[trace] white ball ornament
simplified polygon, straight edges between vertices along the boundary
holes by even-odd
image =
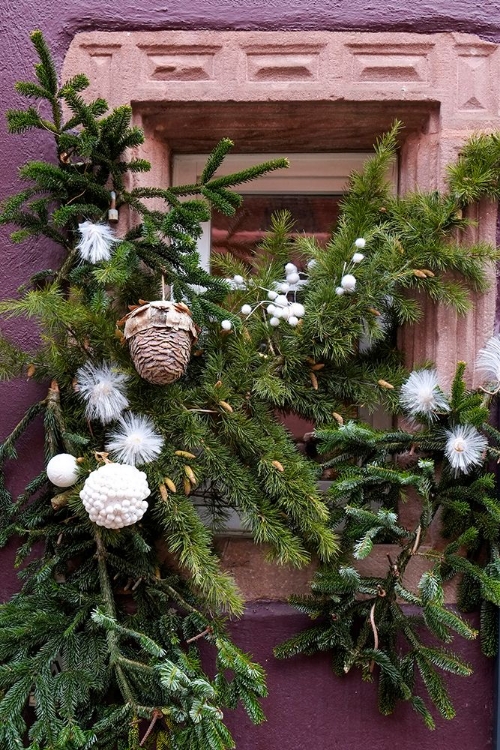
[[[280,322],[280,319],[277,317],[273,317],[269,320],[269,324],[274,327],[275,327],[279,326]]]
[[[294,264],[290,262],[288,262],[285,266],[285,270],[286,274],[289,274],[297,272],[297,266]]]
[[[351,274],[347,274],[342,277],[341,282],[341,286],[345,291],[352,292],[355,290],[356,284],[356,278]]]
[[[297,284],[299,282],[300,278],[299,274],[295,272],[293,272],[286,275],[286,282],[287,282],[291,285]]]
[[[145,473],[128,464],[108,463],[91,473],[85,482],[84,486],[80,493],[83,504],[91,519],[98,525],[108,528],[117,529],[134,524],[141,519],[148,507],[148,503],[144,501],[150,494]]]
[[[290,289],[290,287],[289,283],[285,282],[282,282],[278,284],[278,287],[279,291],[286,294]]]
[[[338,287],[336,287],[335,291],[338,296],[341,296],[345,294],[345,290],[340,286]]]
[[[232,323],[231,321],[226,319],[221,322],[221,326],[222,330],[226,331],[230,331],[232,328]]]
[[[304,317],[305,313],[305,309],[303,305],[301,303],[295,302],[290,305],[290,311],[291,315],[295,317],[300,318]]]
[[[357,238],[354,243],[357,248],[362,249],[366,246],[366,241],[364,238],[360,237],[361,238]]]
[[[290,307],[288,306],[286,307],[281,308],[281,317],[285,319],[288,319],[290,315]],[[280,315],[276,316],[279,317],[279,316]]]
[[[245,315],[249,315],[251,313],[252,309],[250,305],[248,304],[244,304],[241,308],[241,313]]]
[[[365,256],[361,253],[354,253],[352,257],[352,262],[356,264],[361,263]]]
[[[275,307],[274,313],[274,317],[278,319],[279,319],[285,316],[283,316],[284,308],[282,307]]]
[[[288,298],[284,295],[278,295],[274,300],[276,305],[280,307],[287,307],[289,303]]]
[[[55,456],[49,461],[46,469],[47,477],[55,486],[63,488],[72,486],[77,481],[78,475],[78,465],[75,457],[70,454],[63,453]]]
[[[267,313],[270,315],[274,315],[276,309],[275,305],[271,304],[269,304],[266,309]]]
[[[299,319],[296,317],[292,315],[290,315],[290,316],[288,319],[288,324],[293,327],[297,326],[299,322]]]
[[[272,291],[272,290],[268,292],[267,297],[272,301],[276,300],[277,296],[278,298],[278,294],[276,291]]]
[[[237,284],[243,284],[244,282],[244,278],[240,275],[235,275],[233,278],[234,282]]]

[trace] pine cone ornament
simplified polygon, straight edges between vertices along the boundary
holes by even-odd
[[[132,310],[126,317],[124,334],[129,343],[131,357],[138,374],[148,382],[159,385],[164,385],[172,383],[183,375],[189,362],[192,345],[197,338],[197,329],[191,318],[189,309],[185,304],[159,300],[144,304]]]
[[[141,519],[148,507],[148,503],[144,499],[150,495],[145,473],[130,465],[115,463],[107,463],[91,473],[85,482],[84,486],[80,493],[81,498],[91,520],[98,525],[113,529],[117,529],[134,524]]]

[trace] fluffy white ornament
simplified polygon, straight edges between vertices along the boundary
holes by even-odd
[[[63,488],[72,486],[77,481],[78,475],[78,465],[75,457],[70,454],[63,453],[54,456],[47,464],[46,472],[48,478],[55,486]]]
[[[278,296],[278,294],[276,291],[272,291],[272,290],[268,292],[267,297],[272,301],[276,300]]]
[[[473,425],[459,425],[452,430],[446,430],[446,434],[448,438],[445,449],[445,454],[456,473],[461,472],[467,474],[473,466],[479,465],[483,462],[484,454],[488,444],[487,440]]]
[[[345,294],[345,290],[341,287],[336,287],[335,291],[338,296],[341,296]]]
[[[304,317],[305,313],[305,309],[303,305],[300,303],[295,302],[290,305],[290,311],[291,315],[295,317],[300,318]]]
[[[297,266],[294,264],[290,262],[288,262],[285,266],[285,270],[286,274],[289,274],[297,272]]]
[[[241,308],[241,313],[245,315],[249,315],[251,312],[252,311],[252,307],[248,304],[244,304]]]
[[[500,387],[500,340],[499,336],[492,336],[487,342],[484,348],[479,351],[476,363],[476,369],[486,377],[490,383],[494,383],[496,387]]]
[[[221,328],[225,331],[230,331],[232,328],[232,322],[229,320],[226,319],[221,322]]]
[[[286,307],[281,308],[281,317],[287,320],[289,318],[290,314],[290,307],[288,306]]]
[[[285,282],[280,282],[277,286],[278,290],[281,292],[286,294],[290,290],[290,286],[289,283]]]
[[[300,281],[300,277],[298,273],[294,272],[287,274],[286,278],[286,282],[292,285],[296,284]]]
[[[78,226],[80,234],[80,239],[76,247],[82,259],[93,264],[110,259],[113,244],[119,241],[109,225],[100,223],[93,223],[89,221],[85,221]]]
[[[341,282],[341,286],[345,291],[352,292],[355,290],[356,284],[356,278],[351,274],[347,274],[342,277]]]
[[[98,367],[90,363],[78,369],[76,377],[79,395],[86,401],[86,415],[89,420],[98,420],[105,424],[118,419],[123,411],[128,407],[128,400],[125,395],[126,386],[128,379],[126,375],[118,371],[116,367],[105,363]]]
[[[299,322],[299,319],[296,317],[292,315],[290,315],[288,319],[288,324],[293,327],[297,326]]]
[[[450,407],[446,398],[439,388],[438,378],[436,370],[431,370],[426,369],[418,371],[413,371],[401,388],[400,398],[400,402],[403,407],[410,415],[415,416],[422,413],[431,419],[437,418],[437,412],[448,412]]]
[[[244,283],[244,278],[240,275],[234,275],[233,279],[236,284],[240,285]]]
[[[113,529],[117,529],[134,524],[141,519],[148,507],[148,503],[144,501],[150,494],[145,473],[130,465],[115,463],[108,463],[91,473],[87,479],[80,493],[80,497],[91,520],[98,525]]]
[[[151,462],[157,458],[161,451],[164,441],[162,436],[155,431],[155,426],[152,420],[145,416],[126,413],[120,420],[114,431],[110,433],[109,440],[106,444],[106,449],[117,460],[126,464],[135,465]]]
[[[270,315],[274,315],[276,309],[275,305],[271,304],[269,304],[266,309],[267,313]]]
[[[275,307],[274,313],[274,317],[280,319],[280,318],[284,317],[284,308],[282,307]]]
[[[352,257],[352,262],[356,264],[359,264],[363,260],[365,256],[361,253],[354,253]]]
[[[357,248],[362,249],[366,246],[366,240],[363,238],[357,238],[354,243]]]
[[[277,317],[273,317],[269,320],[269,324],[274,327],[275,327],[279,326],[280,322],[280,319]]]

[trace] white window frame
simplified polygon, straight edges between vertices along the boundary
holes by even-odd
[[[223,176],[234,173],[272,159],[286,157],[291,165],[287,168],[274,171],[236,188],[241,195],[270,194],[295,195],[299,194],[334,195],[343,195],[350,175],[354,171],[360,171],[367,159],[373,156],[373,152],[330,153],[303,153],[281,154],[266,153],[250,154],[232,154],[227,156],[217,172],[217,176]],[[172,175],[172,184],[176,186],[199,182],[207,159],[208,154],[178,154],[173,156]],[[202,223],[203,234],[197,244],[201,265],[205,270],[210,271],[211,233],[211,222]],[[397,190],[397,163],[394,159],[387,176],[388,180]]]

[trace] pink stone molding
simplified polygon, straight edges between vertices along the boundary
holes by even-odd
[[[146,142],[138,154],[152,161],[152,172],[134,176],[135,184],[170,184],[170,156],[175,151],[198,152],[222,135],[232,136],[240,150],[263,151],[337,150],[366,149],[396,116],[406,123],[400,150],[400,191],[443,189],[447,164],[455,159],[465,139],[474,132],[500,130],[500,46],[464,33],[413,34],[409,33],[322,32],[151,31],[147,32],[92,32],[75,35],[62,68],[64,79],[84,71],[92,81],[88,96],[104,96],[112,106],[132,104],[136,123],[146,131]],[[400,342],[409,366],[433,359],[445,385],[450,381],[457,359],[469,362],[468,378],[472,384],[475,355],[493,331],[495,311],[495,272],[491,269],[491,291],[474,299],[472,311],[461,319],[448,309],[424,303],[424,321],[401,332]],[[476,226],[471,230],[471,239],[495,243],[497,207],[486,201],[475,209]]]

